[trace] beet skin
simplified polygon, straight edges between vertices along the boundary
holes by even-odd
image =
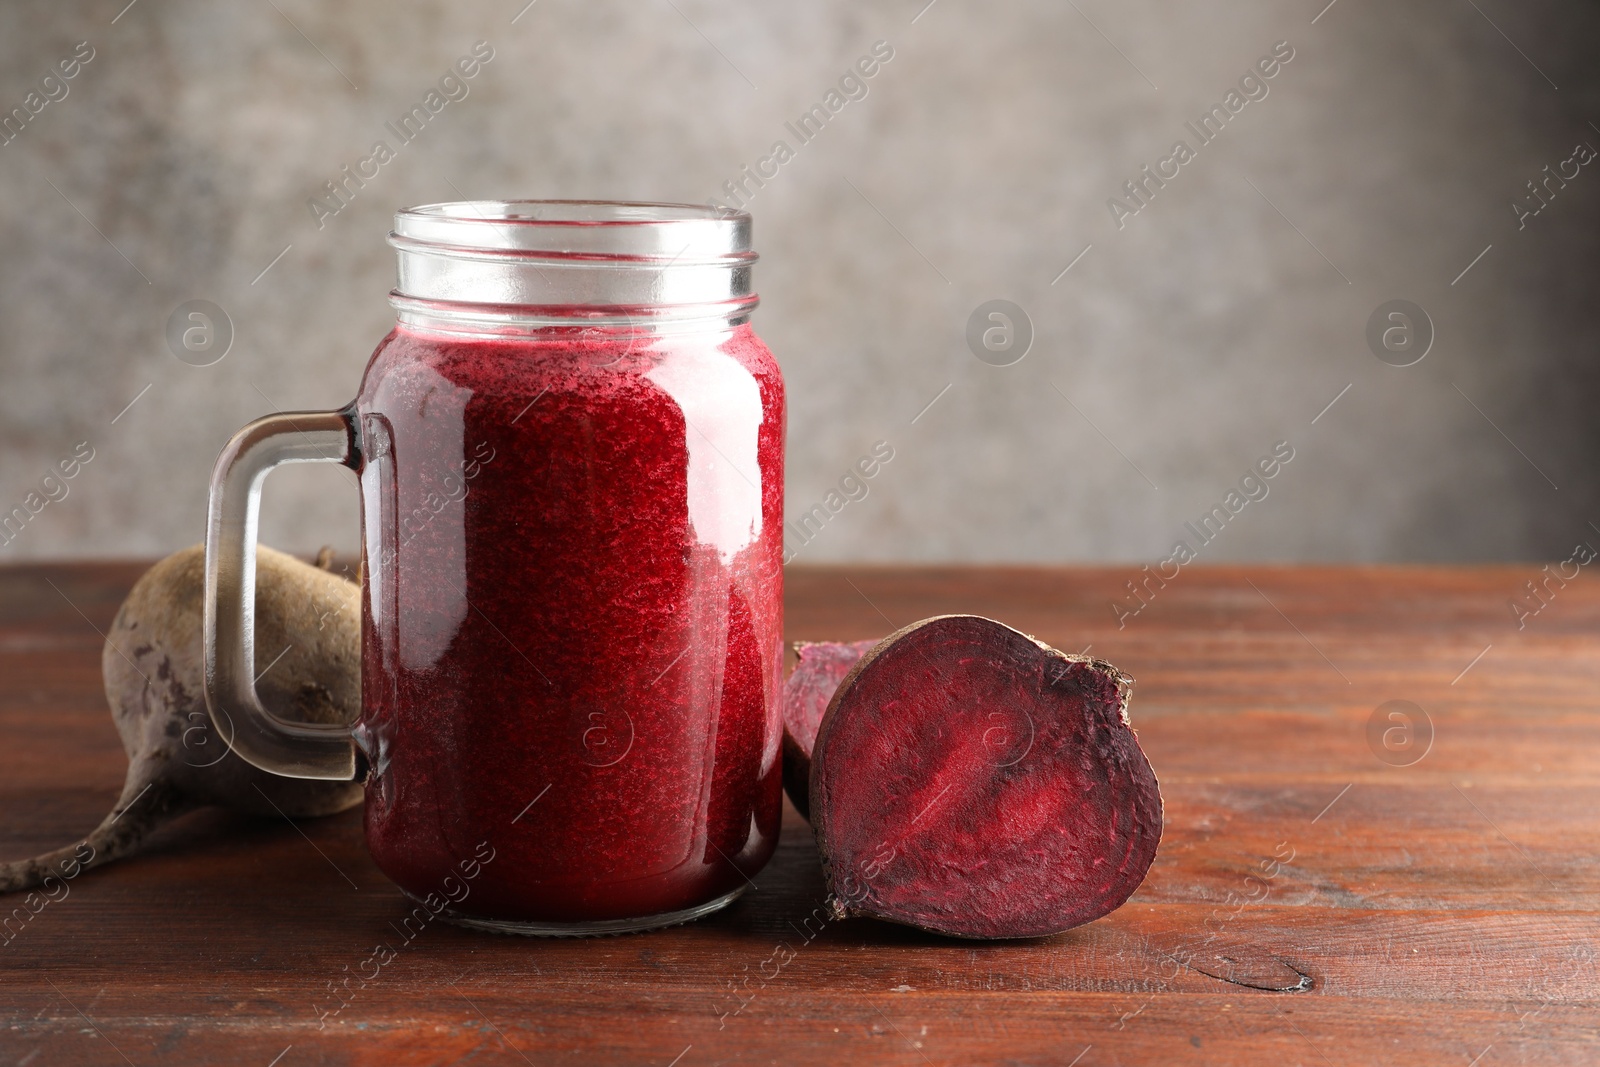
[[[1136,891],[1153,861],[1162,832],[1162,804],[1157,782],[1125,715],[1132,680],[1105,661],[1062,653],[998,622],[975,616],[940,616],[905,627],[871,649],[850,672],[826,709],[812,754],[810,786],[811,816],[837,913],[871,916],[961,938],[1022,938],[1058,933],[1107,915]]]
[[[809,788],[811,755],[822,719],[835,693],[852,668],[878,642],[867,640],[850,643],[820,642],[798,642],[793,645],[799,662],[786,681],[783,702],[784,734],[782,755],[784,786],[791,801],[800,814],[809,819]]]

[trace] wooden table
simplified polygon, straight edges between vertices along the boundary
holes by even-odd
[[[789,811],[778,855],[743,900],[715,918],[654,934],[579,941],[503,939],[432,924],[325,1026],[316,1013],[404,911],[401,896],[365,855],[358,812],[296,826],[204,811],[167,830],[147,855],[83,876],[0,949],[0,1063],[9,1064],[589,1064],[1238,1064],[1571,1064],[1599,1062],[1600,824],[1600,584],[1588,573],[1557,589],[1520,631],[1508,602],[1539,569],[1187,568],[1120,629],[1108,603],[1127,594],[1128,569],[794,569],[788,580],[792,639],[862,639],[928,615],[961,610],[992,615],[1072,652],[1088,646],[1137,678],[1130,714],[1164,787],[1167,824],[1161,851],[1143,888],[1114,915],[1059,937],[1027,943],[960,943],[860,919],[831,925],[807,944],[796,929],[824,895],[808,827]],[[110,808],[124,762],[99,686],[100,637],[139,566],[105,564],[0,569],[0,851],[16,858],[77,840]],[[1397,700],[1414,702],[1431,722],[1432,743],[1418,760],[1424,729],[1386,718]],[[768,962],[782,944],[795,955],[773,978]]]

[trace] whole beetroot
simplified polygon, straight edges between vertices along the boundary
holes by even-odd
[[[29,859],[0,865],[0,893],[32,888],[51,875],[67,877],[134,852],[152,830],[195,808],[212,804],[243,812],[294,817],[322,816],[345,810],[362,800],[362,787],[356,783],[287,779],[256,769],[227,748],[230,724],[217,728],[206,707],[203,682],[204,549],[196,545],[160,561],[140,578],[119,610],[107,637],[101,660],[106,693],[129,763],[123,791],[110,813],[82,842]],[[353,722],[360,706],[360,632],[359,585],[262,545],[258,553],[256,609],[257,686],[264,707],[286,720],[313,723]]]

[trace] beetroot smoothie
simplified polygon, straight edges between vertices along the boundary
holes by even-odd
[[[784,393],[779,366],[748,324],[755,307],[750,215],[706,205],[591,201],[483,200],[401,209],[388,240],[397,252],[396,327],[371,356],[357,399],[338,411],[280,413],[255,420],[230,438],[213,471],[207,524],[204,647],[207,704],[239,758],[274,775],[367,783],[366,838],[378,865],[419,903],[411,915],[513,933],[560,936],[645,930],[703,916],[733,901],[771,856],[779,833]],[[262,479],[279,464],[310,461],[340,464],[360,472],[363,546],[362,712],[354,725],[286,723],[261,705],[253,632],[255,543]]]
[[[357,736],[371,766],[366,811],[368,845],[383,871],[414,896],[426,896],[485,838],[495,850],[459,911],[504,920],[562,924],[648,916],[688,909],[742,888],[775,849],[780,815],[781,513],[784,395],[776,362],[747,324],[679,335],[574,327],[515,337],[430,335],[402,325],[381,344],[369,365],[360,397],[365,558],[363,717]]]

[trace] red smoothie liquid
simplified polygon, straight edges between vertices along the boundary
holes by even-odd
[[[747,325],[651,336],[574,325],[523,336],[434,334],[401,325],[379,346],[368,367],[360,397],[365,543],[363,717],[356,736],[369,763],[366,839],[380,869],[415,897],[435,893],[484,840],[495,850],[455,911],[500,920],[571,923],[645,917],[694,907],[745,886],[776,846],[780,814],[783,387],[776,361]]]

